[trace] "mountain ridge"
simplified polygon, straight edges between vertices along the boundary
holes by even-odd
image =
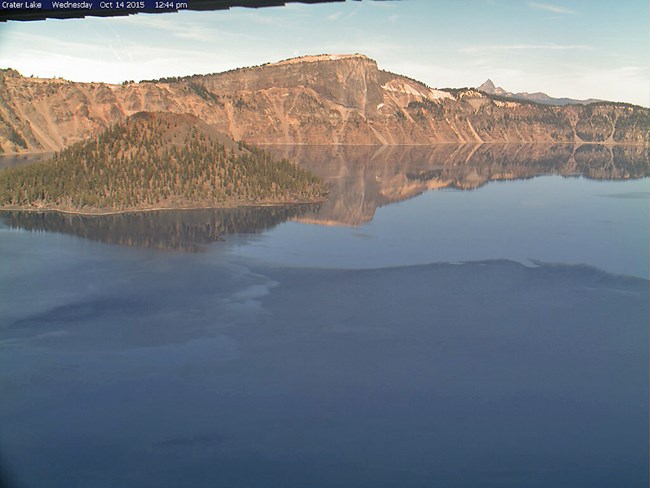
[[[525,100],[537,103],[552,105],[557,105],[561,106],[575,104],[579,104],[584,105],[601,102],[606,103],[616,103],[594,98],[584,99],[574,99],[566,97],[552,97],[542,92],[536,92],[532,93],[524,92],[515,93],[507,91],[501,87],[496,86],[490,78],[483,83],[476,89],[490,95],[494,95],[517,100]]]
[[[419,81],[379,69],[376,61],[362,54],[344,55],[329,54],[303,57],[207,75],[195,75],[113,85],[102,83],[82,83],[56,79],[27,78],[10,69],[0,71],[0,151],[4,153],[55,151],[91,136],[141,111],[189,113],[212,125],[232,139],[257,144],[369,144],[373,145],[508,142],[556,142],[648,145],[649,109],[628,104],[603,102],[586,105],[550,106],[524,100],[513,100],[471,89],[434,89]]]

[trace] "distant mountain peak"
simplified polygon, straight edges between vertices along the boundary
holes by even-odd
[[[523,100],[550,105],[558,105],[562,106],[570,104],[587,104],[601,101],[603,100],[594,99],[580,100],[568,98],[555,98],[541,92],[530,93],[524,92],[515,93],[507,91],[501,87],[495,86],[491,79],[488,79],[476,89],[490,95],[494,95],[519,100]]]
[[[477,88],[478,90],[489,94],[508,97],[510,96],[514,97],[516,95],[509,92],[500,87],[495,86],[495,85],[491,79],[487,79],[482,85]]]
[[[483,84],[478,87],[478,90],[483,91],[490,94],[494,92],[496,88],[496,87],[491,79],[487,79]]]

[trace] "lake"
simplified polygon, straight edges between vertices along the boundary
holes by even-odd
[[[12,212],[0,214],[0,458],[5,483],[21,487],[335,487],[444,487],[648,486],[648,277],[650,170],[646,148],[533,144],[393,147],[347,146],[269,146],[272,153],[297,161],[324,178],[331,188],[328,201],[320,205],[147,213],[102,217]]]

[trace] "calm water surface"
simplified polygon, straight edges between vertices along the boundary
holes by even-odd
[[[615,179],[646,163],[604,157],[592,179],[574,176],[579,154],[515,158],[506,151],[486,165],[473,166],[466,149],[434,154],[406,153],[335,155],[297,148],[306,164],[332,184],[331,199],[320,207],[133,215],[102,220],[16,214],[0,216],[0,458],[6,482],[25,487],[293,487],[648,486],[648,208],[650,180],[642,172],[630,180]],[[488,157],[478,149],[470,157]]]

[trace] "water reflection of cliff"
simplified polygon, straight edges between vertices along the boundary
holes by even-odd
[[[59,232],[107,243],[132,246],[195,252],[200,251],[209,243],[222,240],[229,234],[240,233],[258,233],[271,228],[289,219],[298,218],[307,211],[316,212],[316,207],[312,205],[292,205],[294,206],[248,207],[232,209],[213,209],[149,212],[100,216],[85,216],[52,212],[24,212],[18,211],[0,212],[0,221],[11,227],[37,231]]]
[[[231,209],[151,212],[95,217],[54,213],[0,212],[0,220],[9,226],[31,230],[59,232],[113,244],[199,252],[206,244],[224,239],[227,234],[261,232],[290,219],[324,225],[358,225],[371,221],[378,207],[410,198],[429,190],[442,188],[475,189],[491,181],[520,179],[549,174],[572,176],[580,175],[595,179],[628,179],[650,176],[648,149],[636,146],[509,144],[459,145],[444,144],[429,146],[265,146],[268,150],[277,156],[300,162],[302,166],[323,177],[331,188],[327,201],[318,206],[256,207]]]
[[[442,188],[475,189],[491,181],[521,179],[550,174],[569,176],[581,175],[592,179],[629,179],[650,176],[648,148],[635,146],[514,144],[453,145],[453,143],[431,146],[265,146],[274,155],[300,162],[302,166],[323,177],[330,186],[329,199],[315,212],[309,212],[298,220],[326,225],[359,225],[372,219],[378,207],[410,198],[428,190]]]

